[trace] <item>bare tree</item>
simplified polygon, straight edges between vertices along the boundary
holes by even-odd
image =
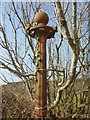
[[[66,20],[64,11],[60,2],[55,2],[56,16],[58,20],[60,25],[59,26],[60,29],[63,36],[66,40],[68,44],[72,51],[72,58],[70,70],[68,80],[65,82],[67,83],[65,83],[59,87],[57,94],[56,101],[54,102],[55,106],[57,102],[58,104],[59,97],[63,90],[69,86],[73,81],[74,79],[75,81],[76,76],[76,72],[77,64],[80,58],[79,59],[80,53],[80,39],[87,33],[89,29],[87,29],[87,31],[82,35],[80,34],[81,30],[81,28],[77,29],[77,24],[76,26],[77,20],[77,3],[75,2],[72,3],[72,22],[70,23],[72,23],[71,27],[72,25],[72,29],[70,32],[68,25],[68,21]],[[80,22],[79,25],[81,24]]]
[[[34,89],[35,85],[36,61],[35,55],[36,51],[36,41],[29,36],[25,29],[27,29],[32,25],[33,27],[33,18],[36,12],[40,10],[46,11],[49,14],[50,18],[50,24],[58,27],[58,32],[54,39],[47,41],[47,68],[48,90],[48,105],[49,110],[53,111],[52,113],[53,115],[53,112],[57,111],[57,117],[61,111],[63,115],[68,112],[67,111],[68,109],[73,107],[75,113],[75,110],[73,106],[74,106],[79,109],[80,107],[81,106],[77,107],[77,101],[79,101],[78,96],[78,94],[83,92],[84,91],[83,87],[81,88],[79,92],[75,90],[74,85],[77,79],[81,77],[84,70],[85,73],[86,69],[85,66],[88,66],[85,62],[87,52],[86,54],[87,47],[89,43],[88,34],[89,29],[87,24],[88,22],[88,4],[86,3],[79,3],[75,2],[71,3],[67,3],[55,2],[51,4],[47,3],[43,3],[37,2],[38,3],[28,2],[22,2],[18,3],[16,2],[13,2],[9,3],[2,3],[2,23],[0,23],[0,66],[1,70],[3,70],[0,75],[1,80],[5,81],[5,82],[9,83],[8,77],[6,76],[5,75],[3,71],[8,72],[9,76],[17,76],[15,79],[18,79],[23,81],[26,85],[29,91],[30,95],[31,101],[34,101],[34,97],[32,95],[32,86]],[[76,102],[74,105],[72,98],[76,98]],[[67,103],[65,105],[65,99]],[[55,111],[52,110],[53,107]],[[62,103],[63,107],[61,105]],[[52,10],[52,15],[51,13]],[[11,78],[14,79],[13,77]],[[33,82],[33,87],[32,85]]]

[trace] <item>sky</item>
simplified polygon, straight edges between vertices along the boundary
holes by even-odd
[[[62,48],[61,46],[62,49],[60,51],[62,57],[66,57],[65,56],[69,55],[69,57],[73,54],[70,53],[70,49],[69,48],[69,53],[68,55],[68,50],[67,52],[66,50],[68,47],[65,40],[64,40],[62,44]],[[9,74],[8,71],[4,70],[1,69],[0,73],[2,73],[6,75],[10,82],[13,81],[19,81],[20,79],[16,76],[12,74]],[[9,25],[8,21],[8,17],[6,20],[7,24],[8,23],[7,26],[9,29],[9,31],[6,32],[10,34],[8,34],[9,36],[8,37],[11,42],[12,42],[12,36],[13,38],[12,33],[12,31],[10,29],[11,29]],[[50,11],[53,11],[53,7],[51,6],[52,7],[48,6],[44,8],[44,10],[48,9],[49,12],[48,13],[50,17],[52,17],[52,13],[54,13]],[[20,40],[19,44],[21,44],[22,43],[23,45],[23,34],[19,32],[18,39]],[[55,43],[53,39],[52,43],[53,41],[53,45],[54,44],[58,44],[59,40],[58,33],[55,34],[56,43]],[[51,26],[55,26],[55,23],[54,22],[50,20],[48,24]],[[3,9],[4,11],[4,5],[5,5],[4,3],[2,7],[1,5],[0,14],[2,10],[4,13]],[[22,45],[21,49],[20,53],[21,51],[21,55],[23,55],[22,47],[23,47]],[[3,24],[2,15],[0,19],[1,21]],[[4,82],[3,83],[0,79],[0,84],[3,84]],[[27,64],[28,63],[28,59],[26,59]],[[63,63],[66,64],[64,60],[63,59]],[[29,64],[33,64],[30,62],[29,60]],[[3,75],[1,74],[0,74],[1,77]],[[47,44],[48,46],[48,42],[47,40]],[[29,53],[31,54],[31,50]],[[0,35],[1,37],[1,32]],[[48,67],[48,62],[47,65]],[[54,21],[56,21],[55,19]],[[0,53],[2,53],[1,51]],[[4,56],[6,56],[5,54]],[[48,50],[47,51],[48,53]]]
[[[75,0],[13,0],[15,2],[22,2],[20,1],[25,2],[27,1],[28,2],[52,2],[56,1],[67,2],[74,2]],[[77,2],[89,2],[90,0],[76,0]],[[11,2],[12,0],[2,0],[4,1],[1,0],[0,1],[5,2]]]

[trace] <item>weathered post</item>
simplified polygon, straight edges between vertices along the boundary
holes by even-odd
[[[36,76],[36,98],[35,113],[35,117],[39,117],[43,118],[47,116],[47,85],[46,70],[46,40],[49,38],[53,38],[56,31],[56,27],[52,27],[45,25],[47,24],[49,20],[48,15],[44,12],[40,12],[36,13],[34,20],[35,23],[37,23],[36,25],[29,28],[29,35],[32,37],[37,39],[36,58],[37,69]]]

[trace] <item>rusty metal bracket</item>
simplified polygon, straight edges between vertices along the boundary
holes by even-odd
[[[35,38],[37,38],[39,34],[39,33],[43,33],[47,35],[47,38],[54,38],[55,32],[57,32],[57,27],[52,27],[40,24],[41,25],[37,25],[33,27],[30,27],[29,31],[28,29],[28,34],[33,38],[37,37]]]

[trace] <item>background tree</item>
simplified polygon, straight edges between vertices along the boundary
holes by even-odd
[[[34,26],[33,20],[34,16],[37,11],[42,10],[48,13],[50,20],[49,24],[53,26],[57,26],[58,28],[58,32],[55,36],[55,38],[48,41],[47,42],[47,68],[48,90],[48,113],[51,117],[51,115],[59,116],[63,117],[72,116],[76,117],[85,113],[88,113],[85,111],[88,111],[87,98],[86,93],[85,95],[86,90],[85,83],[86,85],[87,81],[85,74],[83,74],[86,70],[87,63],[85,63],[87,54],[87,48],[90,41],[89,42],[88,36],[88,32],[90,28],[88,26],[88,3],[79,3],[75,2],[71,3],[65,3],[57,2],[51,3],[35,2],[11,2],[9,3],[2,3],[2,17],[0,25],[0,64],[1,72],[0,77],[4,82],[9,83],[10,81],[10,77],[14,82],[14,79],[19,79],[17,80],[23,81],[28,89],[30,97],[30,100],[34,102],[35,83],[36,63],[35,65],[36,44],[36,40],[32,39],[25,30],[25,26],[28,23],[30,23]],[[77,82],[79,78],[83,78],[80,83],[81,85],[79,89],[76,89],[75,84],[77,87]]]

